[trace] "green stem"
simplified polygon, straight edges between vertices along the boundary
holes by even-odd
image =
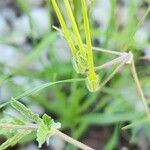
[[[124,61],[110,74],[101,84],[100,89],[102,89],[102,87],[106,85],[113,77],[120,69],[125,63],[125,61]]]
[[[76,37],[79,49],[80,49],[81,55],[85,56],[83,55],[85,55],[85,51],[82,40],[81,39],[81,38],[77,25],[74,17],[73,14],[71,7],[68,0],[64,0],[64,3],[68,13],[68,15],[70,19],[74,33]]]
[[[142,90],[141,85],[139,81],[138,76],[136,70],[134,61],[132,60],[131,66],[131,70],[133,78],[135,82],[139,95],[140,96],[144,106],[146,112],[149,120],[150,122],[150,112],[146,99]]]
[[[86,36],[87,52],[88,58],[89,74],[89,79],[91,80],[95,80],[96,78],[96,74],[94,68],[93,56],[92,49],[91,39],[90,32],[89,22],[87,13],[87,9],[85,0],[81,0],[83,14],[84,24],[84,28]]]
[[[76,146],[77,147],[83,150],[93,150],[95,149],[91,148],[84,144],[72,138],[58,130],[54,128],[53,131],[54,129],[54,135],[59,137],[65,141]],[[0,124],[0,128],[11,129],[16,129],[31,130],[36,130],[38,129],[38,125],[37,124],[25,125],[21,125],[5,124]]]

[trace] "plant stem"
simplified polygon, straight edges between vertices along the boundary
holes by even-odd
[[[6,124],[0,124],[0,128],[11,129],[17,129],[30,130],[35,130],[39,127],[35,124],[25,125],[20,125]]]
[[[124,54],[124,52],[119,52],[106,49],[102,48],[94,47],[92,47],[93,50],[103,52],[105,53],[112,54],[120,56]]]
[[[123,65],[131,63],[132,57],[133,57],[132,53],[128,52],[130,53],[124,53],[124,56],[119,57],[118,59],[117,61],[115,60],[108,62],[108,65],[106,62],[106,65],[105,63],[103,67],[107,67],[106,66],[109,67],[107,66],[114,64],[112,63],[117,63],[118,60],[120,61],[122,61],[120,65],[105,79],[101,84],[100,89],[104,86],[106,85],[104,84],[108,84],[106,83],[110,81],[108,80],[112,80],[111,79],[120,69]],[[102,69],[102,66],[100,66],[101,67]]]
[[[144,56],[139,58],[141,59],[142,60],[150,61],[150,56]]]
[[[150,112],[146,99],[142,90],[141,85],[139,81],[135,66],[134,60],[132,60],[132,61],[130,69],[131,68],[132,75],[136,85],[139,95],[140,96],[144,106],[146,112],[149,120],[150,122]]]
[[[102,48],[97,47],[93,47],[92,45],[92,50],[96,51],[105,52],[103,53],[113,54],[119,56],[125,55],[123,54],[126,52],[122,52],[114,51]],[[59,28],[55,26],[52,26],[54,29],[60,33],[61,33],[62,36],[64,36],[64,32]],[[87,48],[87,46],[88,45],[84,44],[84,47]]]
[[[58,130],[55,130],[55,135],[63,139],[63,140],[72,144],[83,150],[93,150],[95,149],[91,148],[84,144],[70,137],[63,133]]]
[[[52,129],[54,130],[54,135],[55,135],[59,137],[65,141],[76,146],[77,147],[83,150],[93,150],[95,149],[91,148],[84,144],[72,138],[67,135],[56,129]],[[16,129],[31,130],[36,130],[38,129],[38,125],[37,124],[21,125],[5,124],[0,124],[0,128],[11,129]]]
[[[106,82],[109,82],[112,78],[120,69],[125,63],[125,61],[123,62],[110,74],[101,84],[100,89],[108,83]]]
[[[88,61],[89,71],[89,79],[91,80],[95,80],[96,78],[96,76],[94,66],[93,56],[92,49],[91,39],[90,30],[88,17],[87,12],[87,8],[85,0],[81,0],[82,8],[84,23],[84,28],[86,36],[87,52]]]
[[[101,69],[106,68],[119,63],[123,61],[127,58],[129,54],[127,53],[124,54],[124,55],[110,61],[100,66],[95,67],[95,69],[96,71]]]

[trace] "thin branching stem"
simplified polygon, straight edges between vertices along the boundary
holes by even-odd
[[[124,52],[122,52],[114,51],[102,48],[97,47],[93,47],[91,48],[95,51],[105,52],[103,53],[111,54],[119,56],[124,55]]]
[[[109,54],[113,55],[111,54],[115,55],[120,56],[124,55],[124,52],[120,52],[106,49],[97,47],[93,47],[92,45],[92,50],[94,51],[98,51]],[[55,26],[52,26],[52,28],[53,28],[61,34],[61,36],[65,37],[64,36],[64,32],[59,28]],[[85,44],[84,43],[84,47],[87,48],[87,45]]]
[[[39,127],[35,124],[23,125],[6,124],[0,124],[0,128],[11,129],[16,129],[29,130],[35,130]]]
[[[127,59],[129,54],[127,53],[124,54],[124,55],[110,61],[105,63],[106,64],[104,64],[100,66],[95,67],[96,72],[98,70],[99,70],[110,67],[111,66],[122,62]]]
[[[103,86],[104,87],[113,77],[117,72],[118,74],[118,72],[121,68],[122,67],[124,66],[126,62],[124,61],[109,75],[103,82],[102,82],[100,86],[100,90],[101,90]]]
[[[91,148],[84,144],[72,138],[67,135],[56,129],[53,129],[54,133],[54,135],[59,137],[65,141],[76,146],[77,147],[83,150],[93,150],[95,149]],[[38,125],[36,124],[22,125],[6,124],[0,124],[0,128],[10,129],[14,129],[18,130],[16,129],[29,130],[33,130],[33,131],[38,129]]]
[[[112,55],[112,54],[115,55],[120,56],[124,55],[124,52],[120,52],[106,49],[97,47],[93,47],[92,45],[92,50],[95,51],[97,51],[105,53]],[[55,26],[52,26],[55,30],[59,32],[62,36],[64,36],[64,32],[59,28]],[[87,48],[87,45],[85,44],[84,43],[84,47]]]
[[[56,131],[54,132],[56,136],[57,136],[64,140],[65,141],[70,143],[74,145],[83,150],[93,150],[95,149],[91,148],[84,144],[70,137],[63,133],[58,130],[54,130]]]
[[[143,91],[141,87],[140,81],[139,81],[135,66],[134,60],[132,60],[131,66],[130,66],[133,78],[135,82],[138,92],[139,96],[140,96],[144,106],[146,112],[149,120],[150,122],[150,111],[148,105],[148,104],[144,95]]]

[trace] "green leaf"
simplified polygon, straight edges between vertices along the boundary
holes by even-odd
[[[78,82],[84,81],[86,79],[81,79],[83,78],[79,79],[72,79],[64,80],[53,82],[49,82],[38,86],[34,88],[28,90],[14,98],[17,100],[18,100],[26,96],[28,96],[32,94],[40,91],[50,86],[61,83]]]
[[[37,131],[37,136],[36,140],[38,141],[39,147],[40,149],[41,147],[50,137],[51,136],[54,134],[54,130],[52,129],[56,129],[60,128],[61,124],[60,126],[60,123],[55,123],[51,117],[46,114],[44,114],[42,118],[43,119],[41,123],[40,123],[38,128]]]
[[[42,122],[39,126],[38,130],[37,131],[37,139],[35,140],[37,140],[39,144],[39,148],[41,148],[41,147],[48,139],[52,133],[51,131],[51,127],[50,129],[42,120]]]
[[[0,146],[0,150],[4,150],[9,147],[12,146],[13,146],[18,143],[21,139],[31,132],[32,131],[26,131],[28,132],[17,133],[12,137],[10,138],[5,142],[1,145]]]
[[[114,131],[112,136],[106,145],[105,144],[104,150],[111,150],[115,149],[116,146],[118,142],[119,138],[119,131],[117,130],[119,130],[118,126],[117,126]]]
[[[52,118],[46,114],[44,114],[42,118],[44,122],[45,125],[47,125],[47,127],[51,127],[54,122]]]
[[[43,49],[49,46],[51,42],[52,43],[55,39],[57,34],[54,32],[53,33],[51,32],[49,33],[47,33],[49,34],[45,36],[42,40],[35,48],[30,55],[27,56],[14,70],[8,74],[4,75],[0,75],[0,85],[2,85],[2,83],[6,80],[7,80],[13,75],[18,73],[26,67],[24,66],[26,66],[30,63],[37,58],[38,58],[38,57]]]
[[[20,0],[16,0],[16,2],[24,13],[28,15],[29,15],[30,11],[28,3],[25,1]]]
[[[7,103],[4,103],[0,105],[0,109],[1,109],[9,104],[9,102],[5,102]]]
[[[134,121],[136,122],[132,122],[132,123],[127,125],[122,128],[124,130],[129,129],[140,126],[143,124],[148,123],[148,119],[149,118],[145,117],[144,118]]]
[[[6,112],[4,112],[4,115],[10,118],[8,119],[10,120],[9,122],[7,117],[7,124],[8,122],[11,123],[19,125],[25,125],[26,124],[24,119],[23,121],[23,118],[18,118],[13,115]],[[5,123],[6,123],[6,122],[5,121]]]
[[[102,125],[110,124],[115,123],[126,121],[132,121],[137,119],[143,116],[143,113],[137,112],[138,113],[132,112],[127,112],[123,113],[116,113],[112,114],[106,113],[101,114],[97,113],[93,113],[82,116],[79,121],[83,123],[91,124]]]
[[[36,122],[36,123],[41,121],[41,119],[38,114],[33,113],[31,110],[26,107],[24,106],[26,105],[24,105],[18,101],[13,98],[12,98],[11,102],[11,106],[17,110],[24,116],[28,119],[34,122]]]

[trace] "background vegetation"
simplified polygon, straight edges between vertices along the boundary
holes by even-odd
[[[127,148],[128,149],[149,149],[150,134],[148,122],[141,120],[145,115],[145,111],[136,90],[128,64],[101,90],[95,93],[90,93],[87,89],[84,82],[61,83],[47,88],[37,93],[19,100],[25,104],[25,105],[42,116],[45,112],[57,121],[61,122],[62,126],[61,130],[71,136],[96,149],[105,149],[107,150]],[[51,4],[51,1],[40,0],[36,1],[9,0],[7,1],[4,0],[0,2],[0,79],[1,91],[0,95],[1,103],[8,101],[12,97],[19,95],[27,89],[31,89],[43,83],[51,82],[61,80],[85,77],[76,74],[72,66],[70,58],[70,51],[66,41],[61,33],[52,28],[53,25],[60,28],[60,26]],[[150,64],[149,60],[150,50],[150,12],[141,27],[137,26],[149,5],[149,1],[143,0],[93,0],[88,4],[88,9],[93,46],[100,47],[117,51],[132,51],[134,57],[139,78],[148,102],[150,102]],[[84,40],[83,23],[83,19],[81,15],[80,1],[72,0],[73,12]],[[94,61],[96,65],[102,64],[115,57],[98,52],[94,52]],[[29,138],[24,140],[13,149],[22,149],[22,147],[28,148],[29,143],[33,142],[34,134]],[[99,74],[101,81],[111,73],[114,68],[113,67],[102,70]],[[130,130],[121,130],[121,127],[139,120],[135,126],[131,126]],[[67,15],[62,1],[57,2],[62,10],[63,15]],[[5,112],[10,114],[15,113],[12,109],[6,107]],[[61,150],[64,144],[56,139],[51,140],[60,143]],[[59,149],[53,143],[51,143],[51,149]],[[65,149],[75,149],[70,145],[65,145]],[[42,149],[48,149],[46,145]],[[69,27],[70,23],[66,21]],[[135,31],[137,32],[133,37]]]

